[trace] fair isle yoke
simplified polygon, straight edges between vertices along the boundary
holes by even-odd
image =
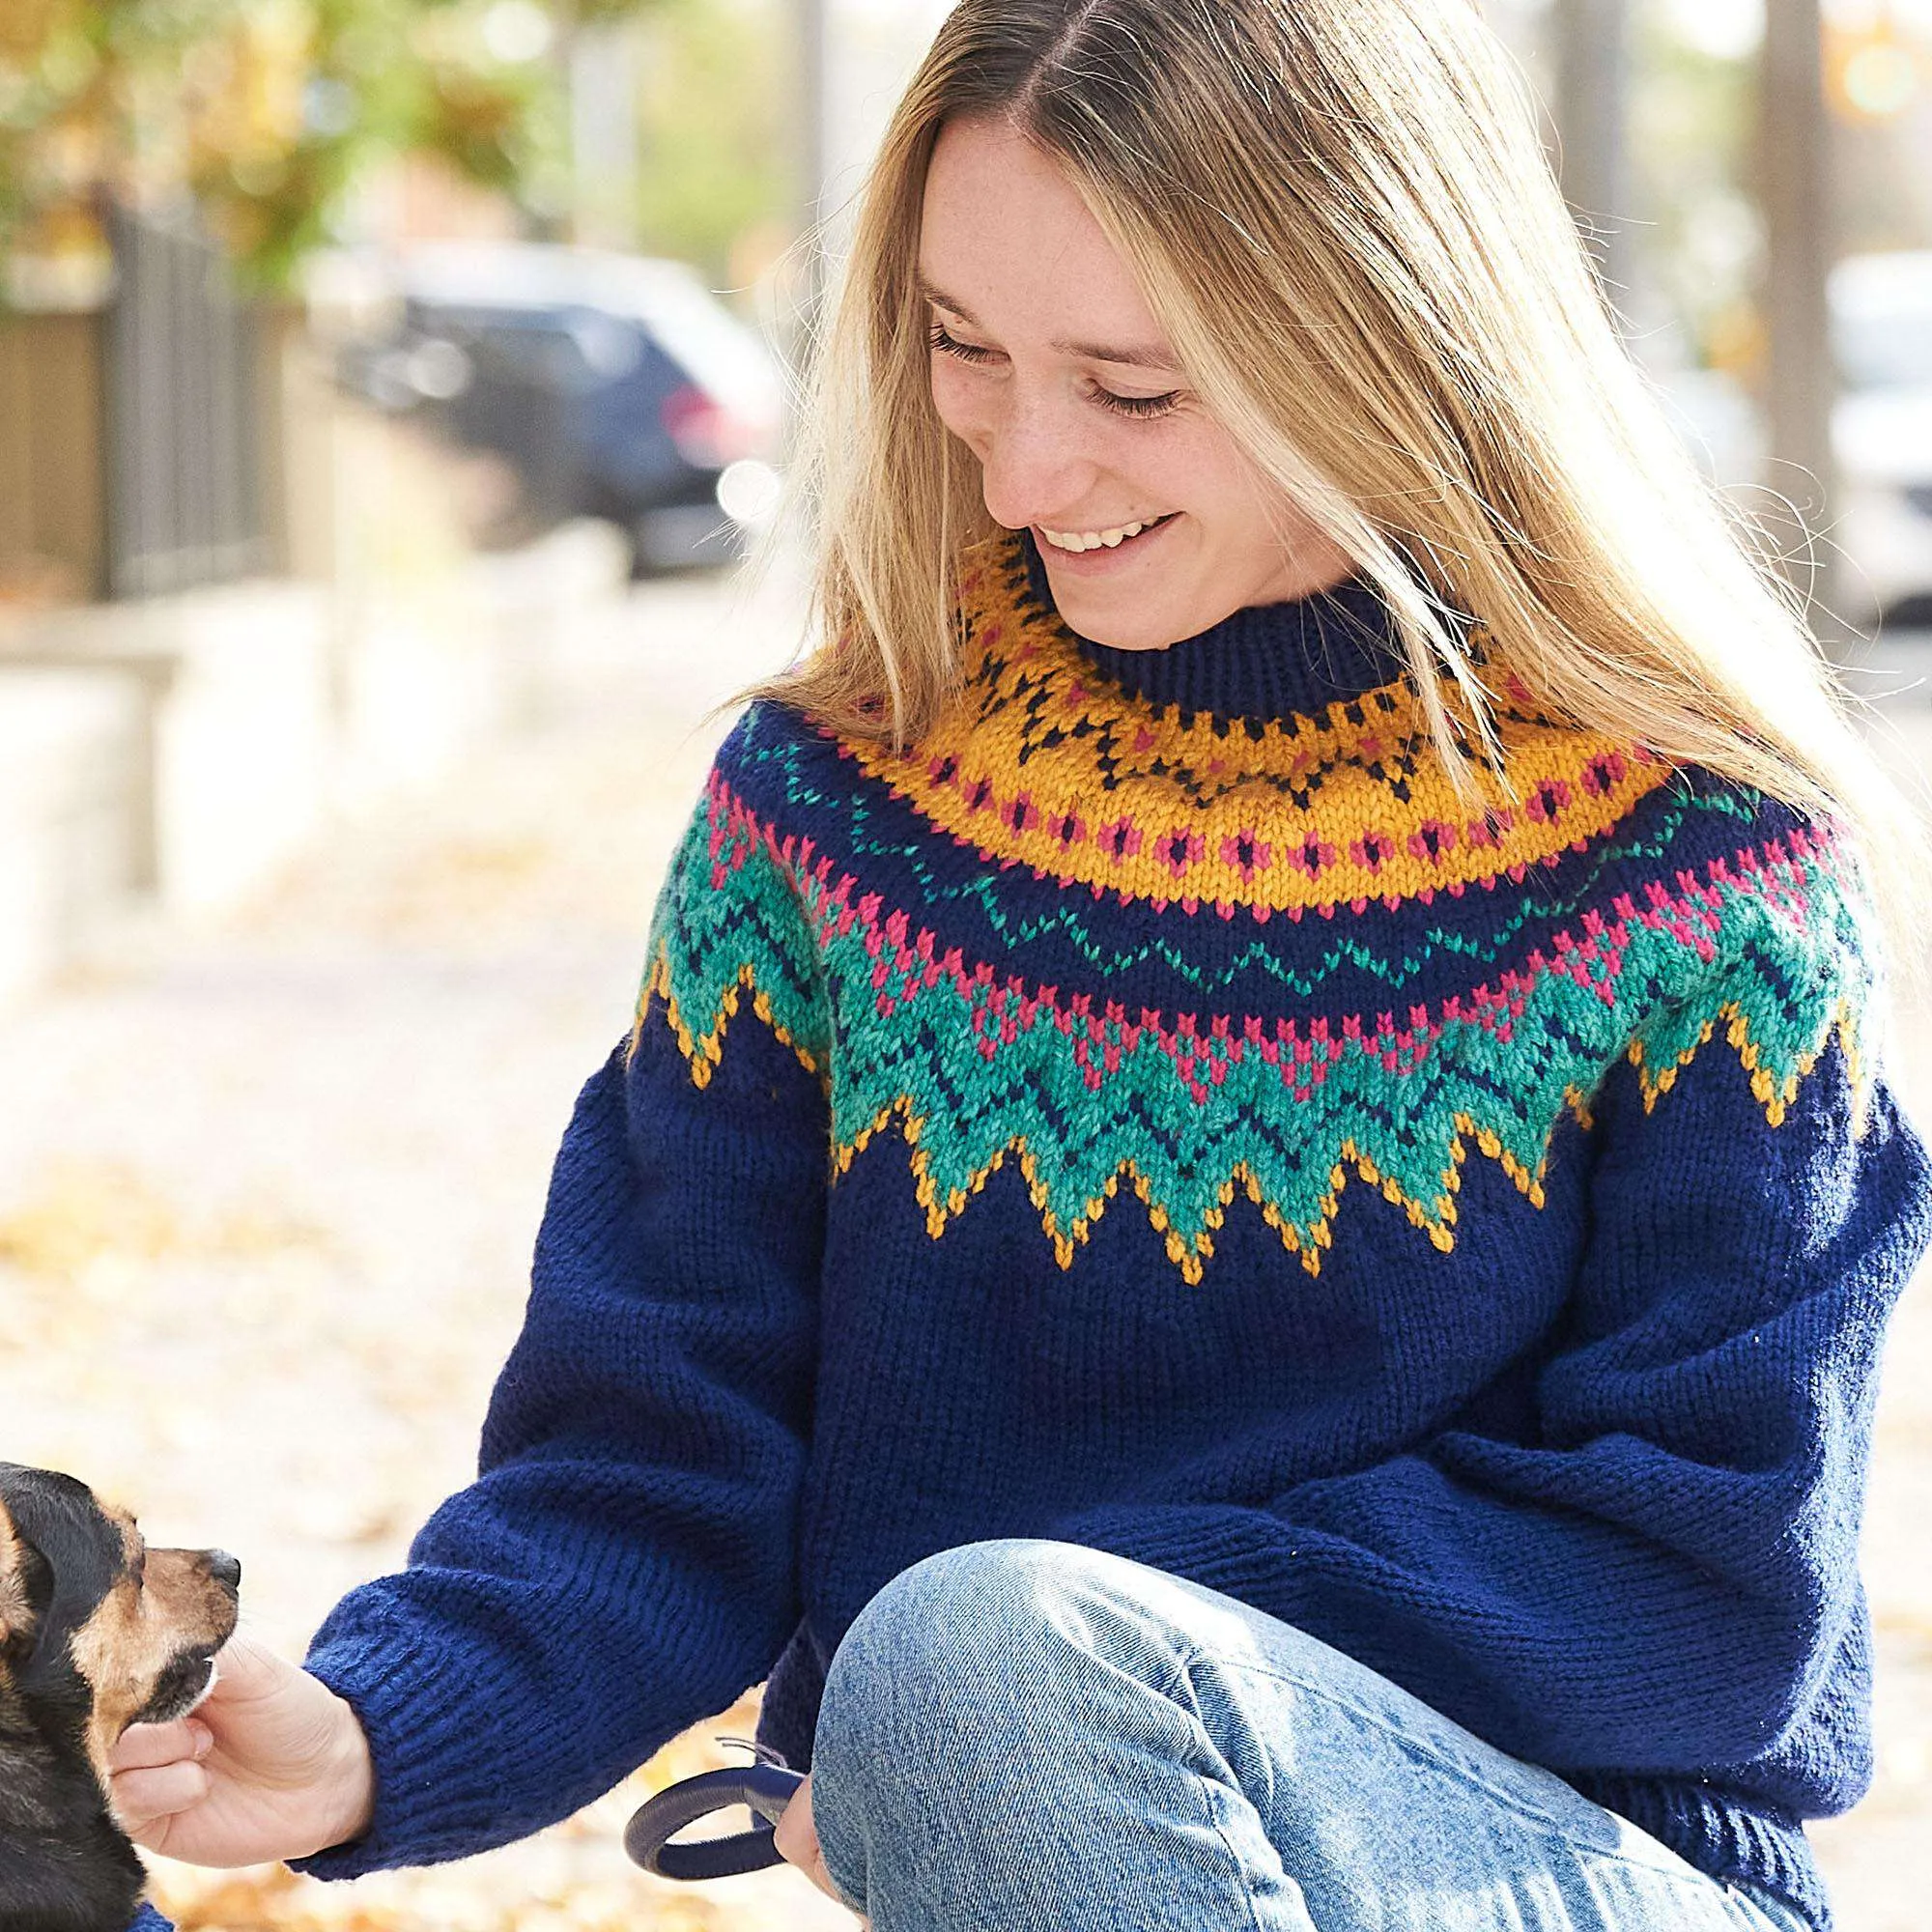
[[[1836,1027],[1853,1063],[1866,987],[1852,881],[1833,837],[1767,799],[1509,704],[1498,722],[1519,802],[1472,812],[1428,755],[1418,699],[1403,677],[1260,725],[1154,706],[1096,671],[1094,656],[1033,593],[1021,553],[1006,544],[967,580],[960,698],[908,754],[839,740],[764,704],[750,709],[718,760],[673,869],[714,889],[665,896],[638,1020],[659,1000],[700,1083],[743,997],[827,1086],[838,1175],[878,1135],[902,1134],[914,1187],[935,1241],[1012,1154],[1060,1265],[1067,1268],[1126,1179],[1184,1280],[1198,1284],[1236,1195],[1244,1193],[1308,1271],[1319,1271],[1350,1183],[1376,1188],[1438,1250],[1455,1244],[1462,1173],[1472,1150],[1494,1161],[1537,1207],[1553,1127],[1567,1109],[1587,1126],[1589,1097],[1611,1064],[1627,1054],[1652,1106],[1716,1034],[1738,1055],[1774,1126]]]

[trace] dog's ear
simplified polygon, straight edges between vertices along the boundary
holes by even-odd
[[[95,1932],[129,1925],[145,1881],[139,1859],[110,1818],[92,1770],[72,1751],[64,1758],[45,1735],[11,1729],[0,1741],[0,1932]],[[52,1568],[8,1506],[9,1492],[31,1507],[33,1475],[0,1463],[0,1703],[13,1703],[18,1678],[31,1664],[42,1632],[47,1628],[56,1581]]]
[[[0,1497],[0,1658],[12,1663],[27,1656],[51,1600],[53,1581],[51,1569],[38,1548],[21,1532]]]

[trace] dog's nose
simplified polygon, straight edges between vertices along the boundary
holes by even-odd
[[[205,1559],[209,1575],[216,1582],[232,1590],[239,1590],[242,1570],[240,1559],[225,1551],[216,1549],[208,1551]]]

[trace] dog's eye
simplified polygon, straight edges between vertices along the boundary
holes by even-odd
[[[145,1583],[146,1552],[144,1550],[133,1562],[130,1573],[137,1589],[143,1588]]]

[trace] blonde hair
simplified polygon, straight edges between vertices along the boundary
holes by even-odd
[[[816,646],[789,671],[741,691],[810,712],[840,732],[903,748],[930,727],[956,683],[956,590],[964,553],[996,530],[982,505],[978,461],[943,428],[930,402],[926,316],[916,276],[926,169],[941,125],[953,117],[1000,118],[1057,160],[1145,290],[1198,395],[1259,467],[1353,558],[1392,609],[1436,753],[1459,787],[1502,782],[1491,693],[1452,616],[1477,616],[1490,653],[1552,714],[1743,782],[1813,815],[1848,821],[1895,926],[1916,931],[1925,870],[1913,810],[1877,768],[1781,582],[1754,555],[1742,522],[1702,479],[1616,334],[1544,156],[1520,73],[1466,0],[957,0],[892,119],[866,188],[840,292],[815,365],[799,499],[814,526]]]

